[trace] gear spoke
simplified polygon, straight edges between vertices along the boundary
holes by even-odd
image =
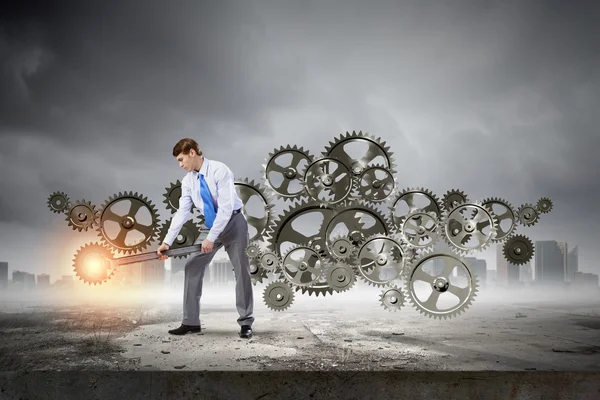
[[[438,306],[437,308],[437,303],[439,299],[441,292],[440,292],[436,290],[432,290],[429,296],[425,301],[423,304],[427,309],[435,311],[439,311]]]
[[[470,291],[468,287],[462,288],[452,284],[450,284],[447,291],[453,294],[457,297],[462,301],[463,301],[468,298],[469,294]]]

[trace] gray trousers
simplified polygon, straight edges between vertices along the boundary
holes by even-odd
[[[251,281],[249,260],[245,252],[249,242],[248,225],[245,216],[241,212],[232,216],[226,227],[215,241],[213,249],[210,253],[191,253],[185,266],[184,275],[183,324],[188,325],[200,325],[200,302],[205,271],[218,250],[224,246],[226,251],[233,266],[236,282],[236,305],[239,316],[237,320],[240,326],[245,325],[252,325],[254,321],[253,310],[253,286]],[[202,240],[198,239],[195,244],[200,244]]]

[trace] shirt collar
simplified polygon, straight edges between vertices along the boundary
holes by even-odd
[[[207,172],[208,162],[209,160],[205,157],[203,157],[203,162],[201,168],[199,172],[199,174],[201,174],[206,177]]]

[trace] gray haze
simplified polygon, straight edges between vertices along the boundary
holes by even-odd
[[[50,192],[65,191],[72,200],[87,199],[99,206],[112,194],[128,190],[144,193],[158,206],[163,221],[168,216],[162,203],[164,189],[184,174],[170,153],[180,137],[195,137],[208,157],[226,162],[238,176],[258,179],[264,158],[279,145],[298,144],[318,155],[329,140],[347,131],[363,130],[383,139],[394,151],[400,187],[426,187],[440,196],[450,189],[462,188],[474,201],[496,195],[516,206],[547,196],[553,200],[555,209],[534,227],[519,230],[534,240],[556,239],[580,247],[580,269],[597,272],[599,211],[597,207],[600,136],[598,132],[600,84],[600,14],[597,2],[533,1],[336,1],[168,2],[57,2],[38,4],[26,2],[0,7],[0,168],[0,260],[10,262],[10,271],[49,272],[53,279],[72,271],[71,258],[78,248],[98,236],[74,231],[45,205]],[[482,253],[495,269],[494,249]]]

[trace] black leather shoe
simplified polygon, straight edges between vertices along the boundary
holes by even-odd
[[[176,335],[183,335],[189,332],[196,333],[202,332],[200,326],[194,326],[182,324],[180,327],[172,330],[169,330],[168,333]]]
[[[243,325],[241,328],[240,332],[239,334],[241,338],[251,338],[252,336],[252,330],[250,326],[248,325]]]

